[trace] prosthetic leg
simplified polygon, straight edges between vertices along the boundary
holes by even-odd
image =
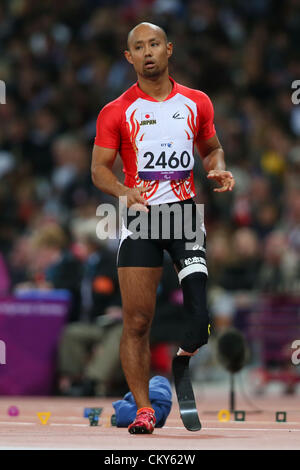
[[[207,276],[202,263],[197,270],[197,266],[195,264],[195,271],[184,276],[180,276],[180,270],[178,273],[182,288],[184,297],[184,305],[190,316],[190,321],[186,328],[185,337],[182,344],[173,360],[172,365],[176,392],[179,405],[181,419],[186,429],[190,431],[200,431],[201,425],[197,409],[189,371],[189,366],[190,358],[197,353],[200,347],[207,343],[210,331],[209,317],[206,304],[206,282]]]

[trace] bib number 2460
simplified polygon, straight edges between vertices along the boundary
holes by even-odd
[[[149,160],[144,167],[144,169],[154,169],[160,166],[165,169],[167,167],[172,169],[176,169],[180,167],[183,168],[188,168],[191,161],[191,157],[187,151],[183,151],[180,156],[176,156],[176,151],[174,151],[167,159],[166,155],[166,151],[162,151],[155,163],[154,162],[155,157],[153,153],[148,150],[143,156],[143,158],[149,158]]]

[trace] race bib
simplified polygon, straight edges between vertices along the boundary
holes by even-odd
[[[163,143],[155,141],[142,141],[138,142],[138,175],[143,180],[171,180],[184,179],[189,177],[194,165],[193,148],[193,141],[183,140],[177,140],[174,142],[169,142]]]

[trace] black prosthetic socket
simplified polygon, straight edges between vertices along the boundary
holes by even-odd
[[[209,332],[209,315],[207,307],[207,303],[206,284],[207,278],[206,274],[199,272],[195,272],[188,275],[182,279],[181,283],[184,299],[184,306],[189,317],[188,321],[185,328],[185,334],[182,343],[180,347],[185,351],[191,353],[195,352],[199,348],[208,342]]]

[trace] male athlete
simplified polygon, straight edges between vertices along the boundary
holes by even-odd
[[[150,23],[141,23],[131,30],[128,36],[128,48],[125,52],[125,57],[134,68],[139,80],[117,99],[107,104],[100,112],[97,121],[97,131],[92,160],[92,176],[95,187],[115,197],[127,196],[127,209],[133,205],[138,213],[145,212],[150,216],[155,207],[171,207],[174,203],[183,209],[188,205],[192,206],[192,225],[195,226],[196,206],[192,198],[196,195],[193,180],[194,146],[198,149],[208,178],[216,180],[221,186],[213,190],[219,192],[231,191],[234,185],[234,179],[231,173],[225,170],[224,154],[214,128],[212,103],[206,94],[200,91],[188,88],[175,82],[168,74],[168,61],[172,54],[173,46],[168,40],[163,29]],[[157,287],[161,278],[164,248],[170,253],[182,287],[185,307],[190,315],[190,324],[185,326],[184,339],[177,354],[190,356],[196,353],[201,346],[207,343],[209,334],[209,317],[206,305],[206,289],[207,271],[205,253],[205,236],[201,247],[196,243],[192,250],[188,249],[185,237],[180,240],[174,237],[177,222],[173,216],[169,240],[160,233],[159,239],[131,239],[127,227],[123,228],[117,259],[118,273],[123,305],[123,332],[120,345],[120,357],[128,385],[135,399],[138,410],[134,422],[127,428],[131,434],[152,433],[156,422],[155,413],[149,400],[149,381],[150,365],[149,332],[155,309]],[[122,157],[126,182],[120,183],[111,170],[118,152]]]

